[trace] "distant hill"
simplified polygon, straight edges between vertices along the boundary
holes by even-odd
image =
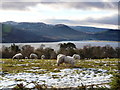
[[[35,23],[23,22],[19,23],[11,21],[6,22],[1,23],[2,25],[2,42],[9,43],[22,42],[26,43],[31,42],[47,42],[60,41],[75,40],[101,40],[116,41],[120,41],[118,37],[118,35],[120,32],[119,30],[104,29],[100,28],[89,27],[77,26],[78,27],[72,26],[68,26],[63,24],[51,25],[46,24],[41,22],[39,23]]]
[[[108,31],[110,29],[100,28],[92,27],[80,26],[70,26],[71,28],[76,30],[79,31],[88,33],[93,34],[101,32]]]
[[[7,25],[3,24],[2,27],[2,42],[5,43],[18,43],[23,42],[21,43],[25,42],[23,43],[30,42],[39,42],[37,41],[43,42],[54,41],[56,41],[50,38],[47,38],[43,36],[41,36],[31,32],[32,31],[28,31],[15,28],[12,26]]]
[[[113,30],[112,29],[102,32],[97,33],[93,35],[93,37],[99,40],[103,40],[114,41],[120,41],[120,30]]]

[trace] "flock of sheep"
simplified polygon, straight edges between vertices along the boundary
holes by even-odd
[[[23,57],[22,53],[17,53],[19,54],[15,54],[12,58],[13,60],[16,59],[22,59]],[[31,59],[37,59],[38,58],[37,54],[31,53],[29,57]],[[42,54],[41,59],[44,59],[46,57],[43,55]],[[28,59],[28,57],[25,57],[25,59]]]
[[[58,66],[63,63],[71,64],[73,67],[75,63],[75,60],[79,60],[80,59],[80,55],[76,54],[75,54],[71,57],[72,56],[67,56],[63,54],[59,54],[58,56],[57,54],[57,64]],[[14,60],[15,59],[22,59],[23,57],[24,56],[20,53],[19,53],[15,55],[14,55],[12,59]],[[29,57],[31,59],[37,59],[38,57],[36,54],[32,53],[31,53]],[[42,54],[41,59],[45,59],[45,55],[43,55]],[[28,59],[28,57],[25,57],[25,59]]]

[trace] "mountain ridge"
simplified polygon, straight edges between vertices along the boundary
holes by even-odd
[[[3,34],[2,38],[2,42],[4,43],[8,43],[13,42],[11,43],[18,42],[50,42],[59,41],[63,41],[76,40],[74,41],[81,40],[99,40],[116,41],[120,41],[119,36],[120,32],[119,30],[111,29],[107,29],[91,27],[77,26],[77,30],[75,26],[68,26],[64,24],[55,24],[57,25],[46,24],[42,22],[33,23],[27,22],[21,22],[19,23],[11,21],[7,21],[9,22],[5,22],[1,23],[2,27],[2,34]]]

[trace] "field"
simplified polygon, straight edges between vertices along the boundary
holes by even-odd
[[[70,87],[77,88],[82,88],[86,87],[88,88],[92,87],[97,88],[110,88],[109,84],[111,81],[112,76],[116,73],[118,73],[118,64],[120,61],[120,59],[98,59],[80,60],[76,60],[76,64],[73,68],[71,65],[67,64],[63,64],[58,67],[56,64],[56,60],[47,59],[43,60],[39,59],[38,60],[24,59],[18,61],[18,60],[5,59],[1,59],[0,64],[1,64],[1,68],[0,75],[1,73],[0,80],[0,89],[5,88],[20,88],[18,87],[27,88],[72,88]]]

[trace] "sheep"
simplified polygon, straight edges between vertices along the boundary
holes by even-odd
[[[25,57],[25,59],[28,59],[28,57]]]
[[[75,63],[75,59],[74,58],[70,56],[66,56],[64,60],[64,63],[67,63],[72,65],[73,67]]]
[[[30,55],[30,59],[37,59],[38,57],[36,54],[32,53]]]
[[[73,57],[75,60],[80,60],[80,55],[76,54],[74,54]]]
[[[64,61],[65,55],[61,54],[60,54],[58,55],[57,56],[57,66],[58,66],[63,63],[64,63]]]
[[[16,54],[12,57],[13,61],[15,59],[22,59],[23,57],[24,56],[20,53]]]
[[[41,58],[42,60],[45,59],[45,55],[41,55]]]
[[[59,54],[57,57],[57,64],[58,66],[63,63],[67,63],[72,65],[73,67],[75,63],[75,59],[74,58],[70,56],[66,56],[62,54]]]

